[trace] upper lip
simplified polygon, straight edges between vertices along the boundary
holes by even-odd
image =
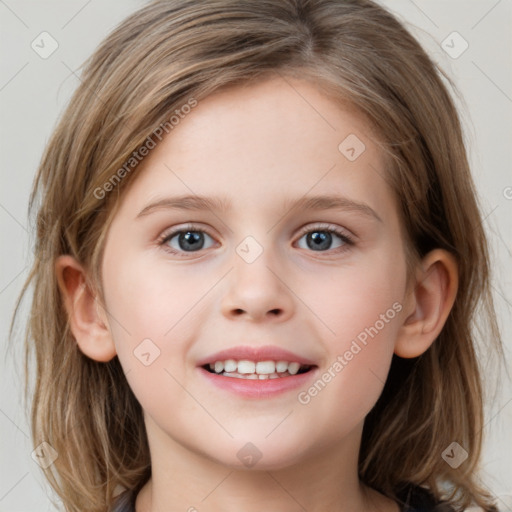
[[[230,359],[237,360],[248,360],[256,362],[269,360],[278,361],[297,362],[303,365],[316,366],[315,362],[309,359],[277,346],[268,345],[259,347],[243,346],[238,346],[222,350],[205,357],[198,361],[198,366],[203,366],[207,364]]]

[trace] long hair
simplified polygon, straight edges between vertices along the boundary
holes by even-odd
[[[31,357],[35,354],[35,378],[31,417],[34,446],[46,441],[59,455],[44,473],[69,512],[105,512],[120,488],[140,489],[150,476],[151,464],[142,411],[128,384],[117,357],[106,363],[89,360],[74,342],[53,266],[58,255],[72,254],[87,270],[91,286],[102,300],[101,260],[107,232],[124,190],[138,175],[134,155],[162,125],[171,134],[170,115],[222,88],[253,82],[274,75],[308,80],[329,95],[353,106],[378,132],[388,164],[387,175],[397,199],[405,229],[410,263],[435,248],[445,248],[458,259],[459,287],[455,303],[440,336],[423,355],[410,361],[394,357],[385,389],[365,421],[359,461],[360,480],[392,498],[406,481],[428,487],[436,497],[446,499],[459,510],[473,503],[488,509],[491,497],[477,481],[483,423],[481,368],[476,356],[475,313],[480,312],[488,327],[490,347],[501,350],[490,286],[488,249],[457,110],[443,80],[456,87],[393,15],[369,0],[156,0],[129,16],[107,37],[85,63],[79,85],[44,151],[30,197],[29,214],[37,205],[35,261],[16,305],[11,330],[22,298],[33,284],[31,311],[25,335],[25,390],[30,389]],[[469,453],[466,461],[455,470],[440,455],[455,440]]]

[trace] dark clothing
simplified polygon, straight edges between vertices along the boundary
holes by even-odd
[[[399,504],[401,512],[453,512],[453,508],[442,502],[436,502],[431,494],[425,489],[421,487],[411,485],[398,493]],[[118,498],[114,507],[110,512],[135,512],[135,502],[136,494],[125,490]]]
[[[453,508],[444,502],[436,502],[432,494],[427,489],[414,485],[410,485],[402,491],[398,493],[398,502],[401,512],[454,512]]]
[[[135,512],[135,504],[136,494],[126,490],[119,495],[116,500],[111,512]]]

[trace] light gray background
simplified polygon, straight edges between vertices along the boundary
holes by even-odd
[[[78,68],[107,34],[126,16],[144,4],[143,0],[49,0],[42,2],[23,0],[0,0],[0,49],[1,53],[0,100],[1,109],[0,266],[0,344],[3,355],[14,302],[28,273],[33,239],[27,219],[27,208],[29,192],[41,154],[60,114],[79,81]],[[493,285],[509,366],[511,341],[511,299],[512,137],[512,0],[435,1],[419,0],[386,0],[380,2],[399,16],[432,56],[454,79],[464,98],[465,104],[459,104],[470,149],[470,156],[494,256],[494,272]],[[0,408],[1,469],[0,486],[0,512],[35,512],[55,510],[47,497],[52,495],[31,455],[28,420],[22,405],[22,372],[13,364],[13,355],[2,357]],[[512,385],[503,373],[497,397],[487,404],[486,442],[484,447],[482,476],[487,487],[498,497],[501,510],[512,512]],[[41,58],[30,45],[44,30],[58,42],[58,49],[46,59]],[[449,57],[441,43],[456,30],[470,46],[457,58]],[[21,323],[14,341],[16,360],[21,360]],[[454,51],[461,48],[461,41],[447,39]],[[487,377],[492,383],[494,372]]]

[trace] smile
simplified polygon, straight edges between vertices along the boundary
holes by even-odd
[[[227,377],[243,379],[256,379],[260,380],[273,379],[288,377],[293,375],[305,373],[311,369],[311,365],[302,365],[298,362],[278,361],[269,360],[256,362],[249,360],[240,360],[228,359],[223,361],[221,360],[204,365],[203,368],[210,372]]]

